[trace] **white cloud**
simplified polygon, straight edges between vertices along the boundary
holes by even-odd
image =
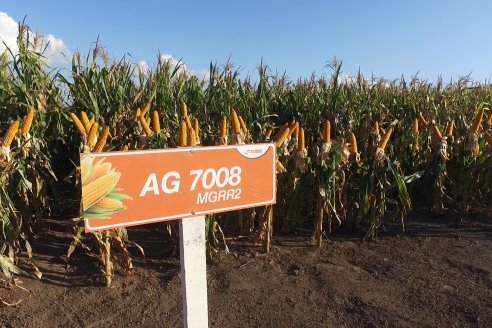
[[[168,54],[161,54],[159,58],[159,64],[161,64],[168,63],[171,67],[173,69],[178,66],[178,72],[179,74],[184,73],[188,73],[189,75],[189,71],[186,66],[185,63],[174,58],[172,55]]]
[[[71,53],[64,43],[62,39],[56,37],[52,34],[47,35],[42,37],[40,44],[36,50],[40,52],[42,46],[42,48],[46,47],[43,54],[48,64],[53,65],[65,64],[69,63]],[[15,54],[19,51],[16,42],[18,34],[18,23],[4,12],[0,12],[0,53],[2,53],[6,50],[6,46]]]
[[[138,68],[144,75],[148,75],[150,73],[151,69],[147,62],[143,60],[142,60],[137,63]]]

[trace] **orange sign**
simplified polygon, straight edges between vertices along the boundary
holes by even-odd
[[[193,147],[172,149],[81,154],[81,164],[83,211],[86,231],[95,231],[183,218],[192,216],[229,211],[275,203],[276,187],[275,167],[276,163],[275,148],[273,144],[250,144],[245,145],[210,147]]]

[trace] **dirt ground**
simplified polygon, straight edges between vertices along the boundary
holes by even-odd
[[[434,218],[425,211],[416,210],[409,217],[405,233],[390,224],[375,242],[361,242],[358,234],[339,231],[331,235],[321,248],[310,246],[308,237],[301,234],[289,236],[274,237],[271,254],[263,254],[246,239],[229,240],[230,255],[220,254],[208,265],[209,327],[490,327],[492,320],[492,220],[481,218],[463,220],[454,216]],[[116,275],[113,288],[107,289],[102,285],[95,260],[81,251],[77,252],[66,267],[65,256],[69,237],[61,223],[54,221],[48,225],[45,233],[33,243],[36,262],[43,273],[42,281],[22,277],[22,287],[27,289],[0,287],[0,299],[8,303],[20,302],[15,306],[6,306],[0,303],[0,327],[182,327],[179,251],[170,247],[156,227],[144,227],[130,230],[130,237],[146,249],[146,257],[140,255],[136,249],[131,249],[134,259],[135,273],[127,277]]]

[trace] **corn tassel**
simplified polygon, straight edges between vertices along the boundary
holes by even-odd
[[[107,139],[109,135],[109,127],[107,126],[105,126],[100,134],[96,144],[93,150],[93,152],[101,152],[106,144]]]
[[[153,129],[156,134],[159,134],[161,130],[160,126],[159,115],[157,111],[154,111],[153,114],[152,121]]]
[[[389,141],[391,135],[393,131],[393,128],[390,128],[384,135],[384,136],[380,142],[379,144],[379,148],[383,149],[383,151],[386,147]]]
[[[178,146],[181,147],[185,147],[187,144],[187,130],[186,121],[183,116],[180,121],[180,126],[179,135]]]
[[[88,184],[82,186],[83,191],[82,195],[83,207],[84,211],[91,207],[93,204],[105,196],[113,190],[121,177],[121,173],[115,173],[110,173],[104,176],[99,178]]]
[[[148,124],[146,119],[145,119],[143,115],[140,115],[139,117],[139,121],[142,127],[145,134],[149,137],[152,135],[152,132]]]
[[[31,128],[35,112],[32,110],[30,110],[24,118],[22,128],[22,134],[25,138],[29,133],[30,129]]]
[[[96,135],[98,131],[99,125],[97,122],[94,122],[89,131],[88,137],[87,144],[89,147],[89,148],[93,148],[96,142]]]
[[[12,120],[2,140],[2,147],[9,147],[16,136],[19,130],[20,122],[17,120],[13,121]]]
[[[482,119],[483,119],[484,111],[485,108],[482,105],[482,107],[478,113],[477,114],[474,120],[472,125],[470,126],[470,130],[473,134],[477,133],[481,125]]]
[[[85,136],[87,133],[82,123],[75,113],[71,112],[70,115],[72,120],[75,125],[81,136]]]

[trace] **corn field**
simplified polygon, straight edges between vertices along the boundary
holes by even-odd
[[[492,85],[473,82],[466,77],[447,84],[440,80],[433,83],[417,79],[389,81],[365,77],[360,74],[349,80],[342,79],[342,63],[336,60],[331,61],[332,75],[292,81],[286,76],[270,74],[267,65],[259,64],[257,77],[242,77],[231,63],[210,66],[210,79],[204,82],[166,61],[160,61],[152,71],[143,71],[126,59],[109,59],[99,43],[84,56],[75,52],[69,70],[48,67],[39,49],[40,38],[21,25],[16,55],[8,50],[0,58],[0,231],[0,265],[7,281],[20,274],[42,275],[31,259],[32,251],[29,242],[41,229],[46,218],[73,220],[73,242],[66,247],[68,258],[78,246],[97,254],[109,287],[116,265],[130,275],[133,268],[128,246],[133,244],[125,228],[85,234],[81,216],[81,189],[99,179],[114,180],[117,174],[100,164],[93,176],[80,177],[79,152],[124,151],[181,147],[271,142],[277,145],[277,205],[207,216],[207,246],[210,255],[222,248],[227,251],[226,236],[248,235],[268,252],[271,238],[277,233],[291,233],[299,228],[311,231],[313,244],[320,245],[334,229],[356,229],[364,240],[376,238],[386,220],[397,220],[404,231],[406,214],[412,209],[412,200],[422,202],[437,215],[453,212],[464,214],[491,214],[492,207]],[[121,208],[121,202],[98,195],[90,195],[96,216]],[[166,224],[166,231],[172,239],[178,230],[173,222]]]

